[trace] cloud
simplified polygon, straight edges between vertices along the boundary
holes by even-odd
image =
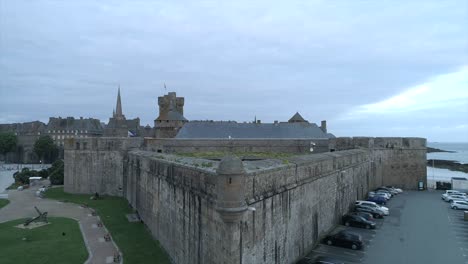
[[[385,136],[396,136],[403,135],[425,137],[433,141],[468,141],[468,67],[466,66],[453,73],[440,75],[431,79],[427,82],[408,89],[387,99],[378,102],[357,106],[333,120],[341,133],[350,133],[354,135],[364,135],[369,136],[375,133]]]
[[[465,28],[468,7],[466,1],[308,1],[290,1],[286,3],[265,1],[196,2],[140,1],[114,1],[110,4],[93,1],[38,1],[4,1],[0,10],[0,114],[11,122],[17,122],[38,119],[45,121],[51,116],[92,116],[106,121],[114,108],[117,85],[121,83],[124,112],[127,117],[140,117],[143,124],[152,124],[157,115],[156,98],[164,93],[163,83],[186,99],[185,114],[188,119],[252,120],[255,115],[264,121],[286,120],[298,110],[307,120],[337,119],[350,111],[375,111],[388,112],[392,101],[372,106],[404,92],[410,87],[419,87],[437,76],[457,71],[468,59],[466,48],[468,41]],[[405,95],[406,101],[398,99],[400,111],[425,104],[414,102],[410,95]]]

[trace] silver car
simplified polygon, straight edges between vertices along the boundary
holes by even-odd
[[[468,202],[466,201],[453,201],[451,204],[451,208],[455,210],[461,209],[468,210]]]

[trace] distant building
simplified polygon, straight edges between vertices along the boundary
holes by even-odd
[[[50,117],[46,128],[46,132],[53,140],[58,146],[62,147],[64,144],[64,140],[68,138],[78,138],[97,137],[102,136],[103,132],[103,128],[101,123],[99,119],[89,118],[85,118],[81,117],[78,119],[71,117],[64,118],[60,117]]]
[[[108,123],[104,130],[104,136],[109,137],[127,137],[140,136],[140,119],[138,118],[127,120],[122,110],[122,106],[120,92],[120,88],[119,86],[117,98],[116,108],[113,112],[113,116],[110,118]]]
[[[158,98],[159,114],[158,118],[154,121],[154,125],[155,133],[154,137],[159,138],[175,138],[179,131],[188,121],[183,115],[184,99],[183,97],[177,97],[175,92],[169,92],[168,94]]]
[[[4,160],[9,162],[26,163],[34,163],[39,161],[37,155],[33,152],[34,144],[38,138],[46,132],[46,125],[39,121],[34,121],[30,122],[9,124],[0,124],[0,132],[10,132],[16,135],[18,140],[16,149],[14,152],[8,153],[5,155],[0,154],[0,160]]]

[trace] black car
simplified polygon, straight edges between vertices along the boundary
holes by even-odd
[[[303,258],[296,263],[297,264],[314,264],[313,260],[312,259],[308,257],[305,257]]]
[[[362,249],[363,245],[362,238],[361,236],[345,230],[343,230],[333,235],[329,235],[323,239],[325,244],[343,247],[348,247],[354,250],[361,249]]]
[[[355,212],[364,212],[372,214],[373,217],[376,218],[383,218],[384,216],[383,212],[380,211],[375,209],[375,208],[370,207],[361,205],[356,205],[355,208]]]
[[[363,212],[352,212],[348,214],[353,215],[357,215],[362,217],[367,220],[372,221],[374,220],[374,218],[372,214],[371,213]]]
[[[349,226],[361,227],[363,228],[370,229],[374,229],[376,226],[375,222],[374,222],[367,220],[361,216],[349,214],[348,214],[344,216],[343,216],[342,220],[344,225]]]
[[[313,263],[316,264],[344,264],[344,262],[328,257],[324,256],[318,256],[314,261]]]

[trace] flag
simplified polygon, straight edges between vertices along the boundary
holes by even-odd
[[[130,131],[128,131],[128,137],[135,137],[135,134]]]

